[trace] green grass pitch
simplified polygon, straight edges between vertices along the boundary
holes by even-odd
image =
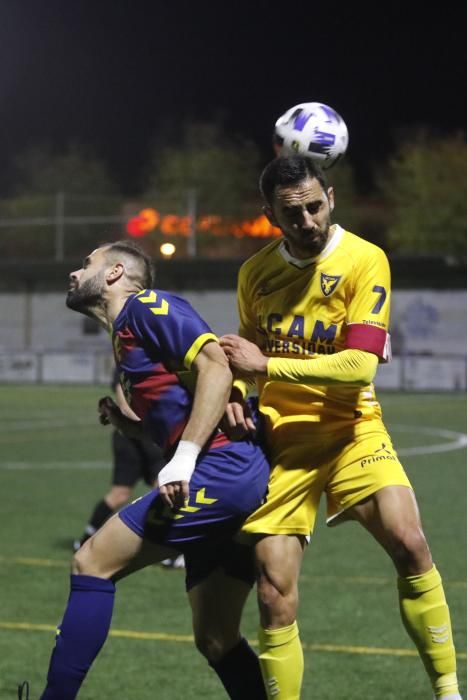
[[[110,464],[109,432],[97,423],[96,399],[108,391],[105,387],[50,387],[0,386],[0,534],[0,700],[15,698],[17,682],[29,679],[34,700],[42,689],[56,624],[60,621],[68,590],[68,568],[72,539],[80,534],[90,510],[109,484]],[[306,664],[303,698],[307,700],[360,700],[368,698],[424,700],[432,697],[421,663],[405,633],[398,615],[394,573],[388,558],[357,524],[346,524],[332,530],[325,529],[323,513],[304,562],[301,585],[300,625]],[[211,700],[225,697],[215,675],[196,651],[190,639],[190,614],[184,595],[184,573],[152,567],[119,584],[111,635],[79,694],[85,700],[116,698],[178,700],[196,698]],[[467,395],[387,394],[380,396],[388,426],[416,490],[424,524],[436,562],[443,575],[451,610],[458,653],[458,672],[465,693],[467,686],[467,538],[464,477],[467,469]],[[256,635],[257,615],[252,594],[244,618],[244,634],[253,641]]]

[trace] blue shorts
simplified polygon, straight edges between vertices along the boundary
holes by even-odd
[[[190,483],[189,503],[184,508],[174,511],[164,504],[157,489],[146,494],[121,510],[118,517],[136,534],[155,543],[173,547],[183,553],[187,560],[187,589],[191,588],[205,578],[216,568],[221,567],[230,575],[252,583],[251,553],[249,549],[231,542],[233,537],[249,514],[258,508],[265,500],[269,475],[269,465],[261,448],[249,440],[229,444],[207,451],[198,461]]]

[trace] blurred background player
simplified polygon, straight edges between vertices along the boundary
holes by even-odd
[[[126,437],[118,430],[114,429],[111,436],[111,443],[113,459],[112,486],[106,495],[95,506],[81,537],[73,542],[74,552],[100,528],[109,517],[131,500],[136,483],[141,479],[149,486],[154,486],[158,473],[165,463],[160,448],[146,437],[141,440]],[[119,382],[118,373],[115,368],[112,378],[111,386],[115,394],[116,403],[124,414],[136,421],[138,419],[126,401]]]
[[[75,553],[110,517],[131,500],[136,485],[141,478],[149,486],[155,486],[157,477],[165,462],[161,449],[148,437],[144,437],[140,440],[127,437],[118,430],[113,430],[111,439],[113,460],[112,485],[109,492],[96,504],[82,535],[79,540],[73,541],[73,549]],[[124,393],[119,381],[116,367],[113,373],[111,386],[114,392],[117,405],[124,414],[133,420],[139,420],[126,401]],[[165,559],[160,563],[164,566],[175,569],[182,569],[186,563],[182,553],[171,559]]]
[[[138,481],[143,480],[149,487],[155,487],[157,476],[165,463],[161,450],[150,438],[145,436],[141,439],[129,438],[115,428],[111,436],[111,443],[113,459],[112,486],[106,495],[95,506],[88,522],[81,537],[73,542],[73,548],[75,552],[116,512],[131,500]],[[112,377],[111,386],[115,394],[116,404],[125,415],[133,420],[139,420],[126,401],[119,379],[116,367]],[[184,558],[181,554],[173,558],[166,559],[160,564],[170,568],[184,568]]]

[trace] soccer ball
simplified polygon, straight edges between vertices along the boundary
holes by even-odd
[[[342,117],[332,108],[324,104],[316,102],[299,104],[289,109],[276,121],[273,139],[273,143],[276,153],[282,155],[288,155],[299,154],[314,160],[324,169],[331,167],[345,154],[348,144],[348,129]]]

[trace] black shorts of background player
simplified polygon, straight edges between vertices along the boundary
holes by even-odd
[[[73,548],[76,552],[83,543],[93,535],[113,514],[119,510],[131,500],[135,486],[141,479],[151,488],[155,483],[158,473],[165,463],[161,450],[156,444],[149,439],[138,440],[126,437],[117,430],[114,430],[111,437],[111,443],[113,459],[112,481],[110,489],[102,499],[95,505],[88,522],[80,538],[74,541]],[[127,415],[133,413],[126,401],[118,379],[116,370],[113,375],[111,385],[114,390],[117,404]]]

